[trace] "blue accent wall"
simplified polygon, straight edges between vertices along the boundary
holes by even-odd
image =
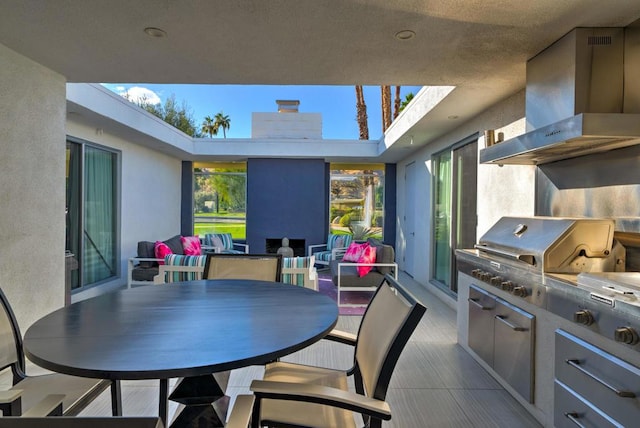
[[[384,201],[385,208],[384,209],[384,234],[383,239],[384,243],[391,245],[395,248],[396,238],[396,221],[397,213],[396,209],[397,203],[397,164],[385,164]]]
[[[194,187],[193,162],[189,161],[182,161],[181,180],[181,235],[185,236],[189,236],[193,234],[194,226],[194,220],[193,216],[194,206],[194,193],[193,191]]]
[[[329,169],[323,159],[249,159],[247,163],[247,204],[246,217],[247,221],[246,238],[251,253],[266,253],[266,239],[278,238],[305,239],[305,247],[309,245],[325,243],[329,221],[328,216]]]

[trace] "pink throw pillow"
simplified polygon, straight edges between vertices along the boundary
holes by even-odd
[[[356,263],[376,263],[376,246],[367,245],[364,250],[361,256]],[[369,273],[373,268],[373,266],[362,266],[358,265],[357,269],[359,277],[362,277]]]
[[[154,249],[155,257],[163,260],[158,262],[160,265],[164,264],[164,259],[166,255],[174,254],[173,253],[173,252],[169,247],[168,245],[161,241],[156,241],[155,244]]]
[[[200,240],[198,236],[181,236],[180,240],[182,244],[184,255],[202,255]]]
[[[345,253],[343,257],[343,261],[357,262],[363,254],[365,247],[369,245],[368,243],[362,243],[362,244],[354,242],[350,244]]]

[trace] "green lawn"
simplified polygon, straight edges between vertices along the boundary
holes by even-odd
[[[199,223],[195,222],[194,225],[194,235],[199,236],[203,236],[207,233],[231,233],[234,239],[242,240],[246,239],[246,223]]]

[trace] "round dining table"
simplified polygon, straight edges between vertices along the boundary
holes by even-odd
[[[229,398],[224,394],[229,370],[267,363],[308,346],[321,339],[334,328],[338,318],[338,307],[332,299],[307,288],[279,283],[250,280],[217,279],[138,287],[105,294],[69,305],[44,316],[27,330],[24,337],[25,354],[34,363],[52,371],[84,377],[108,379],[112,381],[150,379],[160,379],[160,416],[166,427],[169,398],[186,406],[174,420],[172,426],[189,426],[195,420],[206,420],[212,427],[224,424]],[[182,378],[169,397],[168,382],[169,378]]]

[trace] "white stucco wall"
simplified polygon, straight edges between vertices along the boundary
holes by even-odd
[[[99,129],[78,122],[73,116],[67,121],[66,131],[68,136],[77,138],[112,149],[118,150],[121,167],[121,235],[121,277],[109,285],[121,285],[126,283],[127,259],[136,255],[138,241],[145,240],[150,241],[163,240],[180,233],[181,175],[181,160],[136,144],[134,136],[130,142],[113,134],[107,124]],[[102,286],[97,289],[74,294],[73,301],[89,297],[103,291],[107,287]]]
[[[322,139],[322,115],[319,113],[284,113],[254,112],[252,115],[252,129],[251,134],[252,138],[256,138],[309,139]]]
[[[35,320],[64,305],[65,179],[64,119],[65,115],[65,81],[64,77],[0,45],[0,286],[12,305],[23,333]]]
[[[397,167],[397,238],[396,245],[398,262],[402,270],[406,270],[403,260],[405,251],[411,251],[406,246],[406,226],[404,221],[406,201],[406,186],[404,178],[407,165],[415,163],[416,190],[414,196],[415,206],[415,239],[413,276],[415,280],[441,295],[440,290],[429,283],[431,276],[432,207],[431,206],[432,175],[431,155],[451,146],[473,134],[488,129],[494,129],[498,132],[504,132],[506,139],[519,135],[525,131],[524,114],[524,90],[495,105],[478,116],[459,126],[456,130],[441,137],[420,151],[398,162]],[[478,172],[477,201],[477,237],[481,236],[500,217],[506,215],[534,215],[534,180],[535,166],[513,166],[479,165]],[[484,140],[481,136],[478,142],[478,149],[484,148]],[[453,305],[454,303],[449,296],[442,294],[443,299]]]

